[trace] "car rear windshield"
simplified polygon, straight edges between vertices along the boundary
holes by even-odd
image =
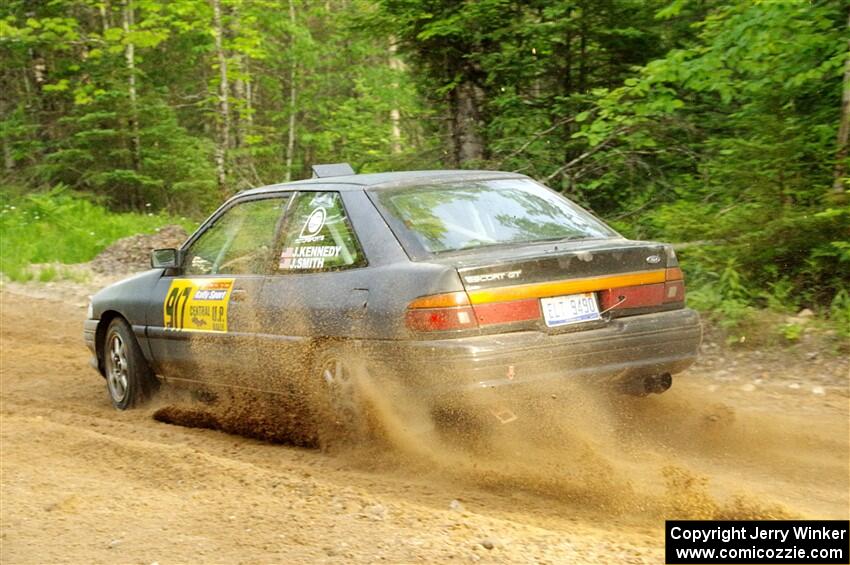
[[[389,223],[403,243],[412,243],[430,254],[467,250],[482,247],[546,241],[574,240],[618,236],[615,232],[587,212],[556,193],[531,180],[523,179],[500,179],[377,190],[377,200]]]

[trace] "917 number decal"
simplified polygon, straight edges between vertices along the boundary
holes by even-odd
[[[168,329],[216,332],[227,332],[227,310],[234,279],[175,279],[169,287],[163,307],[164,327]]]

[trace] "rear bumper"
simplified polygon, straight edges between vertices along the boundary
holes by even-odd
[[[683,371],[696,360],[702,335],[698,313],[689,308],[613,319],[604,327],[590,330],[551,334],[533,331],[430,341],[374,342],[368,344],[370,361],[378,365],[375,369],[378,374],[387,369],[394,375],[398,375],[419,394],[434,397],[462,395],[468,399],[483,391],[518,392],[541,384],[554,385],[576,379],[588,379],[602,383]]]

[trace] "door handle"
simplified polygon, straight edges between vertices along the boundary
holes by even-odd
[[[234,301],[243,301],[247,298],[247,294],[246,290],[242,289],[233,289],[230,298]]]

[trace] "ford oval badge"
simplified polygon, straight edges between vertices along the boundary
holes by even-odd
[[[656,264],[660,262],[662,258],[658,255],[651,255],[647,257],[646,258],[646,262],[650,263],[651,264]]]

